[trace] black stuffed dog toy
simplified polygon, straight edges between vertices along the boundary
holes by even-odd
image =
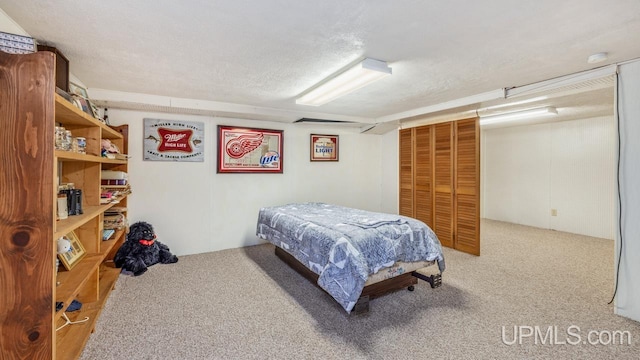
[[[114,262],[116,267],[132,272],[134,276],[138,276],[146,272],[148,267],[158,263],[167,264],[176,263],[179,259],[171,253],[168,247],[156,240],[156,235],[151,224],[142,221],[135,223],[131,226],[126,240],[117,252],[114,258]]]

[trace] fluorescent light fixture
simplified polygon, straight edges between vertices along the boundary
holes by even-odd
[[[489,110],[501,108],[508,107],[516,105],[520,105],[533,102],[540,101],[548,99],[548,96],[544,95],[546,96],[541,96],[528,99],[519,101],[496,105],[485,107],[481,109],[477,110],[480,111]]]
[[[526,119],[534,117],[557,115],[557,111],[555,107],[548,106],[548,107],[537,108],[520,111],[506,113],[494,115],[483,117],[481,117],[480,121],[480,125],[486,125],[499,123],[506,122],[514,120],[519,120]]]
[[[387,66],[386,62],[367,58],[354,66],[324,82],[304,95],[296,99],[296,104],[314,106],[319,106],[363,87],[392,73],[392,69]]]

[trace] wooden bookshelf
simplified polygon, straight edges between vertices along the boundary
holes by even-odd
[[[116,204],[100,204],[101,170],[128,171],[127,160],[118,160],[101,157],[101,139],[109,139],[121,149],[127,149],[128,126],[112,128],[77,108],[55,92],[55,55],[49,51],[23,55],[12,55],[0,52],[0,150],[3,166],[0,176],[0,229],[0,266],[5,280],[0,291],[11,296],[0,296],[0,359],[77,359],[94,329],[98,317],[118,279],[120,269],[114,268],[112,258],[126,237],[125,230],[118,230],[110,240],[102,241],[104,213]],[[56,241],[73,231],[87,252],[69,271],[61,266],[56,270]],[[62,183],[73,183],[75,188],[82,190],[82,214],[69,216],[62,220],[56,220],[58,186]],[[86,141],[86,154],[55,150],[54,130],[56,126],[63,126],[76,137],[84,137]],[[72,320],[90,318],[86,323],[68,325],[56,331],[66,321],[65,316]],[[67,308],[74,300],[81,301],[82,309],[68,313]],[[123,196],[118,205],[126,208],[127,198]],[[64,303],[62,309],[56,312],[56,302]]]

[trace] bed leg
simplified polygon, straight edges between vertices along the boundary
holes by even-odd
[[[440,273],[436,274],[433,274],[429,276],[413,271],[412,275],[422,280],[426,281],[430,284],[431,288],[436,288],[441,286],[442,282],[442,278]]]
[[[414,285],[409,285],[411,286],[408,286],[407,290],[411,292],[415,290],[415,289]]]

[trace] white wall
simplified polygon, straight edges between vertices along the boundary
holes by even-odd
[[[361,134],[357,129],[220,118],[190,115],[154,113],[108,109],[111,124],[129,124],[129,146],[129,174],[133,192],[129,199],[130,222],[144,220],[153,224],[161,242],[166,243],[175,254],[180,255],[206,252],[262,243],[255,235],[258,211],[261,207],[295,202],[316,201],[332,203],[374,211],[381,211],[381,136]],[[246,126],[284,130],[284,174],[216,174],[216,157],[217,125]],[[205,122],[205,162],[158,162],[142,160],[143,118]],[[309,137],[310,133],[339,134],[339,162],[309,162]]]
[[[399,185],[399,156],[398,152],[399,148],[398,138],[399,134],[397,129],[381,135],[381,180],[382,184],[381,191],[381,211],[386,213],[397,214],[399,210],[398,208],[399,204],[398,191]]]
[[[0,8],[0,31],[8,33],[16,34],[26,36],[31,36],[27,32],[14,21]]]
[[[622,245],[622,254],[620,261],[619,285],[615,305],[615,310],[617,314],[640,321],[640,282],[637,278],[640,274],[640,155],[640,101],[640,60],[619,66],[619,109],[621,140],[621,155],[620,188],[622,200],[621,206],[622,232],[622,238],[616,233],[616,266],[619,250]]]
[[[501,128],[482,131],[482,216],[486,218],[609,239],[613,239],[615,230],[615,201],[614,197],[615,179],[615,124],[612,116],[525,126]],[[551,216],[551,209],[557,209],[557,216]]]

